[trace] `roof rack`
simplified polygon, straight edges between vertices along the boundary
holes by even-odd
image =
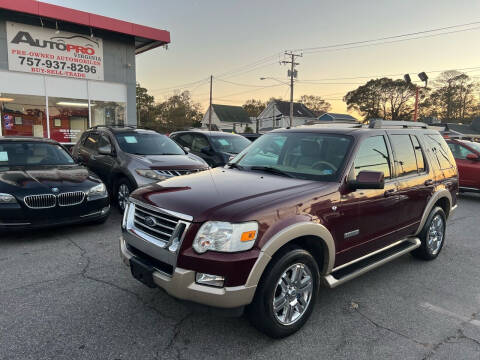
[[[90,129],[105,128],[137,128],[137,126],[135,125],[131,125],[117,124],[113,124],[111,125],[96,125],[92,127],[90,127]]]
[[[404,121],[390,121],[379,119],[375,119],[370,121],[369,126],[370,129],[374,129],[397,128],[416,128],[427,129],[428,125],[422,122]]]

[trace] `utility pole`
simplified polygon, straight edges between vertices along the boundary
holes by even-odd
[[[294,85],[294,78],[297,78],[297,71],[295,70],[295,66],[300,64],[294,61],[296,57],[300,57],[304,56],[301,54],[297,54],[293,52],[286,51],[284,55],[291,57],[291,61],[282,61],[281,63],[287,65],[285,64],[289,64],[291,65],[291,69],[287,72],[290,77],[290,112],[289,116],[290,122],[290,127],[294,126],[293,125],[293,107]]]
[[[211,75],[210,78],[210,92],[209,109],[209,131],[213,130],[212,129],[212,122],[211,124],[212,118],[212,97],[213,79],[213,75]]]

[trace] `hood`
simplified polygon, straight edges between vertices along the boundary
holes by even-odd
[[[204,160],[197,156],[190,153],[185,155],[136,155],[128,154],[137,161],[142,163],[149,167],[149,168],[162,170],[175,169],[184,169],[188,170],[192,169],[204,169],[208,168],[208,164]]]
[[[0,167],[0,192],[32,193],[50,193],[52,188],[58,188],[60,192],[73,191],[84,191],[101,182],[95,175],[82,166],[76,165],[70,165],[66,166],[46,166],[24,167]]]
[[[317,194],[321,191],[327,192],[331,184],[314,181],[296,179],[267,174],[262,172],[242,171],[235,169],[216,168],[211,170],[185,176],[177,177],[143,187],[131,194],[133,198],[161,208],[193,216],[195,222],[202,222],[208,220],[235,221],[246,221],[254,218],[255,214],[264,211],[275,212],[277,207],[293,198],[298,199],[302,193],[309,194],[313,192]]]

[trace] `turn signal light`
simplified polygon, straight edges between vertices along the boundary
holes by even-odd
[[[256,237],[256,231],[246,231],[248,232],[243,232],[241,236],[241,240],[242,242],[246,242],[254,240]]]

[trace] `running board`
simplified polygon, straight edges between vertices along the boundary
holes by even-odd
[[[422,244],[419,238],[409,238],[399,243],[394,246],[388,247],[384,250],[379,252],[375,252],[359,261],[353,263],[347,266],[339,268],[338,270],[333,269],[332,273],[324,277],[326,284],[329,288],[334,288],[369,271],[395,259],[417,248]]]

